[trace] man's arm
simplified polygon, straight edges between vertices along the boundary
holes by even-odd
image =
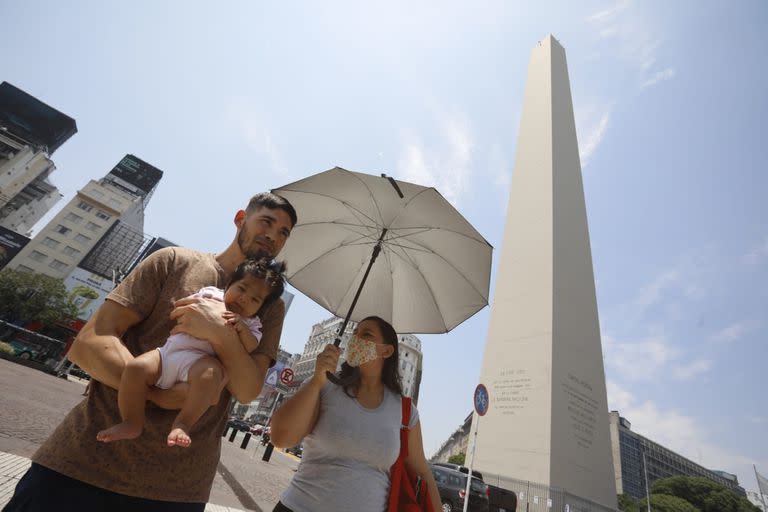
[[[75,363],[89,374],[93,378],[114,389],[118,389],[123,370],[127,362],[133,359],[132,355],[122,342],[121,338],[130,327],[141,321],[140,315],[131,309],[107,299],[80,331],[67,355],[68,359]]]
[[[133,310],[108,299],[103,304],[80,331],[67,355],[68,359],[83,369],[94,379],[114,389],[118,390],[125,365],[134,357],[120,339],[128,329],[142,320],[141,316]],[[180,383],[167,390],[156,388],[151,388],[148,398],[157,405],[166,409],[180,409],[185,400],[188,387],[187,383]]]

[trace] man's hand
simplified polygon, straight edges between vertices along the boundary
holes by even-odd
[[[209,341],[215,350],[222,339],[228,338],[226,331],[222,332],[222,329],[226,329],[226,322],[223,316],[225,309],[223,302],[217,300],[190,296],[175,302],[169,317],[177,322],[176,326],[171,330],[171,334],[185,333],[197,338]]]
[[[179,382],[169,389],[163,389],[155,387],[150,387],[147,395],[148,399],[159,407],[164,409],[173,410],[181,409],[186,400],[189,388],[189,384],[185,382]]]

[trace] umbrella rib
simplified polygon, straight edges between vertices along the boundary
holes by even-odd
[[[378,222],[374,219],[369,216],[362,211],[356,208],[350,204],[336,197],[324,193],[301,190],[289,189],[280,189],[283,191],[306,194],[315,195],[333,200],[343,205],[352,211],[357,212],[361,215],[369,220],[378,226],[382,226],[384,222]]]
[[[419,246],[425,251],[430,253],[442,260],[449,266],[454,269],[454,271],[466,281],[470,286],[481,298],[487,302],[487,299],[464,274],[455,266],[444,257],[440,254],[429,248],[420,243],[413,240],[408,240],[412,243]]]
[[[421,272],[416,272],[421,278],[429,291],[430,295],[435,306],[437,312],[440,317],[444,327],[444,332],[448,331],[447,325],[433,290],[425,275]],[[414,266],[418,271],[418,266]],[[396,254],[394,250],[392,254]]]
[[[368,186],[368,184],[364,181],[356,174],[350,171],[346,171],[349,173],[359,181],[369,191],[369,195],[373,202],[379,215],[381,226],[383,226],[384,222],[383,216],[382,216],[380,208],[377,201],[376,202],[376,197]]]
[[[457,235],[487,246],[492,247],[480,234],[480,241],[477,238],[460,231],[438,226],[408,226],[404,227],[389,228],[394,231],[408,229],[421,229],[421,232],[408,234],[402,236],[410,236],[429,231],[441,231]]]

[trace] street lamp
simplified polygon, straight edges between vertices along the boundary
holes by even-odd
[[[646,454],[644,448],[642,451],[643,466],[645,482],[646,491],[647,507],[647,512],[651,512],[650,493],[648,479],[647,467],[646,460]]]

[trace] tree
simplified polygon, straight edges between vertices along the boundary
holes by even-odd
[[[456,454],[449,457],[448,462],[453,464],[464,465],[465,461],[465,453],[461,452],[463,453]]]
[[[651,504],[651,508],[653,512],[701,512],[699,509],[684,499],[674,496],[663,494],[653,494],[650,496]],[[647,510],[647,501],[644,497],[639,503],[640,510],[645,511]]]
[[[652,487],[652,493],[675,496],[685,500],[703,512],[749,512],[760,510],[743,497],[738,495],[723,485],[703,477],[676,476],[656,481]]]
[[[621,512],[638,512],[638,503],[631,497],[627,495],[623,494],[618,494],[618,507]]]
[[[22,323],[33,321],[39,321],[45,324],[51,324],[66,318],[76,317],[78,309],[70,302],[63,281],[41,274],[5,269],[0,274],[0,318],[9,322]]]

